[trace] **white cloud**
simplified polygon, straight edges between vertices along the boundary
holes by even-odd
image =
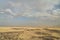
[[[41,17],[42,20],[42,18],[46,19],[43,17],[47,16],[45,17],[49,19],[54,19],[59,18],[58,14],[60,13],[56,11],[58,10],[54,10],[53,13],[53,15],[50,14],[46,12],[38,12],[32,13],[32,11],[30,10],[24,11],[26,12],[21,13],[17,14],[19,13],[15,13],[10,9],[6,9],[1,12],[3,13],[7,13],[7,11],[9,15],[7,16],[13,18],[14,17],[21,16],[28,17],[33,18],[31,17],[37,18]]]
[[[16,15],[17,14],[13,13],[11,9],[2,9],[4,10],[0,10],[1,13],[7,13],[12,15]]]
[[[8,12],[12,15],[17,15],[10,10],[12,9],[6,9],[5,12]]]
[[[53,15],[57,15],[56,16],[60,15],[60,9],[55,9],[57,10],[53,10]]]
[[[35,17],[35,18],[42,17],[46,16],[47,18],[52,18],[53,19],[59,18],[58,14],[59,15],[60,12],[56,10],[53,10],[53,15],[52,14],[47,13],[47,10],[52,10],[54,8],[54,5],[58,4],[58,2],[59,0],[34,0],[34,1],[27,2],[25,1],[24,4],[23,1],[22,2],[18,1],[18,2],[12,2],[12,1],[9,1],[10,6],[11,5],[11,9],[9,8],[3,10],[3,11],[1,11],[0,13],[8,12],[8,14],[12,15],[13,17],[17,17],[17,16],[25,16],[25,17]],[[35,11],[33,12],[33,9],[35,9],[35,10],[39,10],[39,11]],[[17,9],[19,9],[18,11]],[[14,7],[12,8],[12,7]],[[16,10],[14,11],[14,10]],[[28,0],[27,1],[28,1]],[[12,10],[13,9],[13,10]],[[16,11],[16,12],[15,12]]]

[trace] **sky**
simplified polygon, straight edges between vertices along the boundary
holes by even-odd
[[[60,25],[60,0],[0,0],[0,26],[34,26],[47,25]]]

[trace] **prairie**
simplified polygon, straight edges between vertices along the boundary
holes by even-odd
[[[36,28],[30,27],[0,27],[0,40],[60,40],[60,28],[44,28],[34,27]]]

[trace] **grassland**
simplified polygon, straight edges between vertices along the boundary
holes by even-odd
[[[34,27],[36,28],[26,27],[0,27],[0,40],[60,40],[60,28],[40,28],[38,27],[39,28]]]

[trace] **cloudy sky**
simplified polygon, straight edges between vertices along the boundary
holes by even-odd
[[[27,25],[32,26],[45,25],[60,25],[60,0],[0,0],[0,26],[26,26]]]

